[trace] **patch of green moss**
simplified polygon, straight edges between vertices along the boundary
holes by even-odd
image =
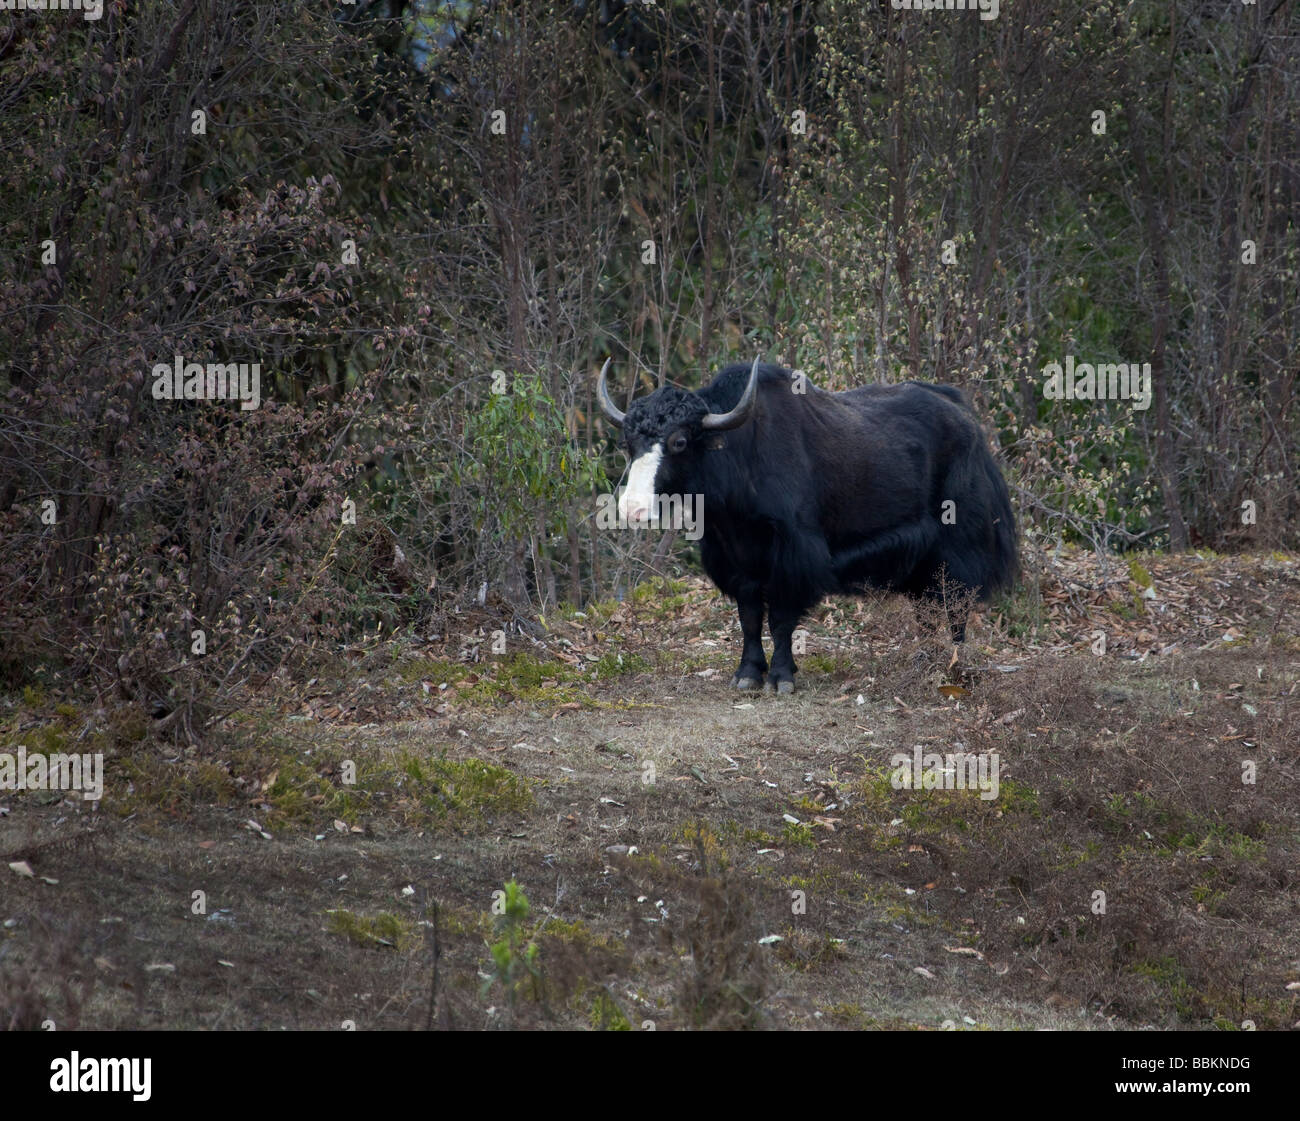
[[[593,629],[603,624],[618,611],[621,605],[617,600],[609,599],[598,601],[593,601],[579,609],[567,604],[562,605],[557,612],[559,618],[571,622],[582,624]]]
[[[768,831],[747,828],[740,832],[740,840],[746,844],[756,845],[762,847],[773,847],[779,839]]]
[[[540,929],[537,934],[538,941],[544,944],[548,941],[561,942],[585,953],[595,951],[620,952],[625,948],[621,940],[615,937],[594,931],[582,920],[569,921],[551,918]]]
[[[450,685],[463,679],[470,671],[469,667],[459,662],[426,658],[416,658],[402,664],[398,671],[399,678],[404,682],[409,684],[428,680],[434,688],[444,684]]]
[[[885,825],[865,826],[863,830],[868,839],[869,847],[874,851],[885,853],[893,852],[903,847],[904,839],[902,834]]]
[[[1266,860],[1267,848],[1264,842],[1217,823],[1208,823],[1202,818],[1191,816],[1185,829],[1180,833],[1172,833],[1165,840],[1161,852],[1167,856],[1181,850],[1196,858],[1207,857],[1211,858],[1226,857],[1236,861],[1258,863]]]
[[[629,653],[611,652],[604,655],[591,665],[596,680],[615,678],[626,674],[644,672],[654,667],[640,655]]]
[[[474,908],[462,907],[452,903],[442,902],[437,906],[437,930],[439,938],[451,938],[476,940],[488,938],[492,934],[493,924],[491,914]],[[432,907],[421,918],[423,923],[432,924],[434,920]]]
[[[1037,635],[1045,625],[1047,617],[1042,596],[1036,582],[1023,580],[1015,594],[999,596],[994,603],[994,610],[1001,624],[1012,638],[1023,639]]]
[[[841,887],[840,878],[845,875],[850,879],[860,879],[860,877],[833,867],[825,867],[809,874],[791,874],[781,877],[779,882],[788,889],[830,894],[839,894]]]
[[[1127,794],[1114,794],[1105,804],[1099,823],[1105,831],[1121,836],[1135,835],[1147,840],[1158,854],[1167,857],[1186,852],[1194,857],[1229,858],[1239,861],[1259,862],[1266,858],[1266,843],[1199,814],[1190,813],[1164,803],[1150,794],[1140,791]]]
[[[577,683],[594,679],[579,666],[553,660],[544,661],[527,652],[519,652],[509,657],[480,666],[480,681],[458,692],[461,698],[477,702],[504,703],[514,700],[538,704],[578,703],[584,707],[595,707],[595,703],[583,690],[573,687]]]
[[[1100,843],[1095,840],[1089,840],[1082,849],[1077,849],[1067,844],[1061,850],[1056,861],[1050,866],[1055,870],[1060,871],[1080,867],[1096,859],[1101,853],[1102,849]]]
[[[722,839],[709,824],[701,822],[689,822],[676,829],[673,836],[678,843],[688,846],[694,851],[707,869],[711,870],[728,867],[731,862],[730,854]]]
[[[38,730],[42,743],[42,750],[48,754],[65,752],[69,750],[69,738],[67,732],[60,726],[53,724],[49,724]]]
[[[1198,883],[1192,887],[1191,896],[1194,902],[1203,907],[1208,914],[1215,914],[1225,897],[1227,893],[1209,883]]]
[[[422,757],[407,753],[399,757],[398,765],[403,775],[405,791],[434,819],[459,826],[478,823],[496,814],[524,814],[532,806],[533,798],[527,781],[506,768],[475,758]]]
[[[1168,955],[1157,959],[1148,959],[1132,964],[1131,971],[1134,975],[1150,980],[1168,999],[1179,1016],[1183,1018],[1194,1018],[1193,991],[1187,980],[1184,970],[1176,958]]]
[[[628,864],[638,875],[661,876],[669,872],[671,867],[660,855],[654,852],[646,852],[638,851],[638,853],[629,855],[626,860]],[[675,868],[670,870],[676,872]]]
[[[233,805],[241,801],[241,793],[230,772],[217,762],[202,759],[181,763],[169,762],[157,752],[142,749],[120,759],[107,761],[103,808],[123,818],[139,813],[159,813],[174,817],[187,817],[200,807]]]
[[[137,709],[130,709],[118,714],[107,731],[117,745],[138,744],[144,741],[149,733],[149,724],[146,715]]]
[[[633,588],[631,598],[642,614],[647,614],[655,618],[661,618],[674,614],[687,604],[689,597],[685,594],[688,586],[684,581],[673,580],[665,577],[655,577]]]
[[[967,814],[969,799],[964,795],[968,792],[934,790],[919,792],[908,792],[905,801],[898,809],[898,815],[902,820],[905,828],[921,834],[948,834],[952,832],[968,832],[972,826]]]
[[[998,797],[993,800],[995,805],[1005,813],[1019,812],[1038,816],[1040,812],[1037,789],[1014,779],[1001,779],[999,783]]]
[[[281,761],[278,772],[270,785],[263,793],[263,800],[273,808],[268,825],[318,823],[339,819],[350,825],[359,825],[366,812],[372,808],[371,793],[375,786],[383,783],[382,771],[374,765],[359,766],[356,784],[336,784],[316,769],[322,763],[309,764],[297,758],[288,758]]]
[[[801,670],[826,675],[842,674],[851,672],[854,668],[852,661],[848,656],[820,654],[806,654],[799,657]]]
[[[1127,621],[1134,621],[1140,618],[1145,614],[1141,606],[1140,600],[1135,597],[1133,601],[1113,601],[1107,604],[1106,609],[1120,618]]]
[[[891,804],[897,792],[893,789],[890,770],[867,765],[863,774],[854,785],[855,801],[859,813],[874,817],[889,815],[892,809]]]
[[[943,922],[942,917],[926,912],[913,903],[922,897],[918,894],[908,896],[904,888],[891,884],[875,884],[862,893],[862,899],[876,909],[884,919],[893,922],[906,923],[919,927],[942,926]]]
[[[476,758],[460,759],[409,752],[396,754],[361,753],[341,744],[306,752],[298,742],[276,733],[254,738],[242,732],[223,759],[204,756],[171,761],[147,744],[108,760],[105,807],[123,816],[147,810],[182,816],[203,805],[252,804],[257,819],[269,832],[295,826],[330,831],[334,821],[357,827],[376,814],[386,814],[411,830],[441,826],[464,831],[502,814],[525,813],[533,803],[528,781],[505,768]],[[345,760],[350,763],[352,782],[345,781]]]
[[[866,800],[879,799],[887,789],[891,800],[881,809],[892,811],[908,829],[924,833],[960,834],[991,825],[1008,814],[1022,813],[1034,816],[1039,814],[1037,790],[1027,785],[1010,779],[999,780],[996,798],[983,797],[992,789],[893,789],[891,779],[876,777],[865,788]]]
[[[413,948],[419,942],[413,921],[387,912],[371,916],[365,916],[341,909],[334,909],[327,912],[326,929],[328,933],[339,935],[360,946],[393,948],[402,951]]]
[[[868,1030],[878,1025],[877,1021],[862,1009],[861,1005],[845,1002],[820,1006],[818,1010],[836,1026],[854,1030]]]
[[[777,958],[793,968],[802,972],[809,972],[839,963],[847,955],[842,940],[834,938],[825,932],[789,928],[783,933],[782,941],[773,944]]]

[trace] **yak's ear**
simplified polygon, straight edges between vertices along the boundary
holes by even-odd
[[[726,436],[721,432],[714,432],[703,443],[704,450],[720,450],[726,446]]]

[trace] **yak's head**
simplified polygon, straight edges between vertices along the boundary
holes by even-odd
[[[629,523],[647,522],[656,506],[656,496],[672,488],[674,481],[690,477],[692,464],[716,438],[713,433],[738,427],[749,419],[757,394],[759,360],[755,359],[745,388],[736,406],[726,413],[713,413],[699,394],[668,386],[631,403],[626,413],[620,411],[611,398],[605,378],[612,359],[606,361],[599,377],[598,396],[606,417],[622,430],[623,444],[631,464],[627,486],[619,500],[620,515]]]

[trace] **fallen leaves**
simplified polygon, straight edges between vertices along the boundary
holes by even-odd
[[[971,956],[981,961],[985,960],[984,954],[978,950],[972,947],[960,946],[944,946],[945,951],[954,954]]]

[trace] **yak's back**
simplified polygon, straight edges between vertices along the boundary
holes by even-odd
[[[760,364],[758,383],[761,396],[770,401],[777,394],[787,394],[798,412],[801,407],[817,412],[828,406],[846,405],[865,415],[901,415],[924,421],[951,420],[964,429],[975,416],[964,393],[954,386],[912,381],[884,385],[872,384],[838,392],[824,391],[809,381],[797,386],[793,370],[777,365]],[[742,363],[728,365],[718,373],[710,384],[698,392],[713,412],[725,412],[736,406],[748,382],[752,366]]]
[[[905,381],[892,384],[873,384],[847,390],[834,395],[845,402],[870,411],[913,413],[936,412],[947,412],[950,405],[955,406],[964,414],[973,416],[970,404],[962,391],[953,386],[915,381]]]

